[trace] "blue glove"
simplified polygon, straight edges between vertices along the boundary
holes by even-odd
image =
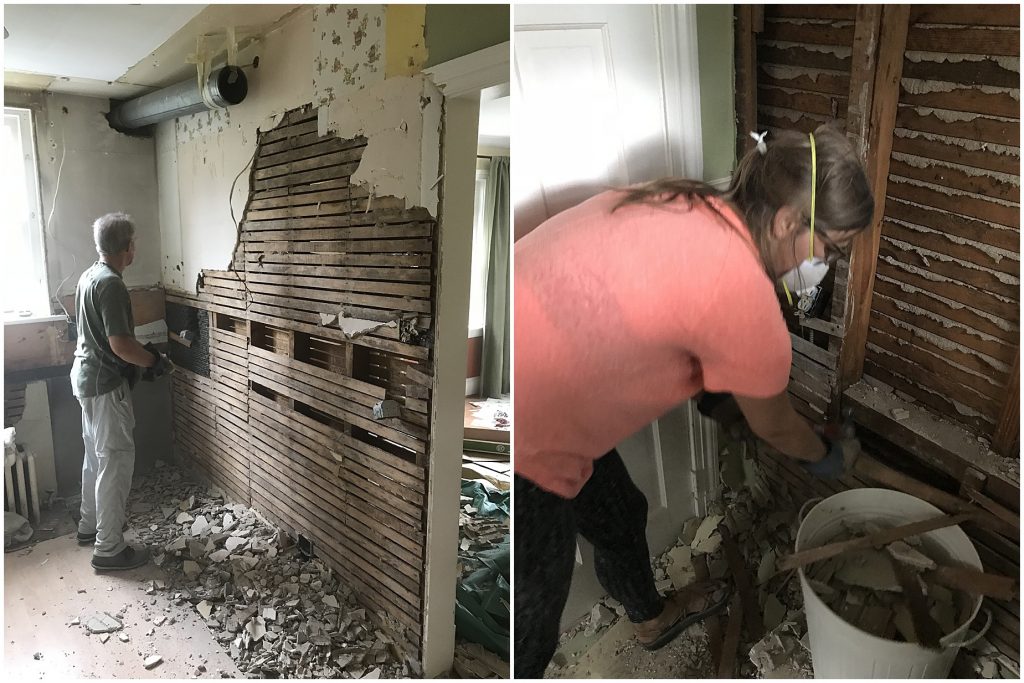
[[[842,477],[846,471],[846,453],[840,441],[831,442],[827,438],[823,440],[828,450],[825,456],[821,460],[814,462],[801,461],[800,465],[811,475],[821,479],[832,480]]]

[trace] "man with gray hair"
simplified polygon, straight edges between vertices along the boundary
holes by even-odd
[[[83,273],[76,288],[77,343],[71,377],[73,391],[82,406],[85,453],[82,474],[82,504],[77,539],[81,545],[93,545],[92,566],[99,570],[117,570],[138,567],[148,562],[148,551],[127,545],[124,540],[125,507],[131,484],[135,460],[133,429],[135,425],[131,389],[145,367],[144,379],[154,379],[172,370],[169,360],[150,345],[143,346],[135,339],[130,297],[121,273],[133,262],[135,253],[134,226],[130,217],[123,213],[111,213],[98,218],[93,225],[93,236],[99,260]]]

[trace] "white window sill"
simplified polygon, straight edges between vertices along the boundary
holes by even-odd
[[[484,331],[482,327],[478,328],[468,328],[468,338],[482,337]]]
[[[65,316],[61,315],[39,315],[24,317],[9,315],[4,317],[4,325],[12,325],[61,321],[65,320]]]

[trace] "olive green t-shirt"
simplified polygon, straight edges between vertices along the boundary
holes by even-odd
[[[107,337],[117,335],[134,335],[134,324],[129,294],[120,274],[103,262],[96,262],[81,276],[76,289],[76,311],[78,334],[74,361],[71,373],[72,386],[74,395],[79,398],[99,396],[121,386],[124,377],[123,370],[129,365],[113,353]]]

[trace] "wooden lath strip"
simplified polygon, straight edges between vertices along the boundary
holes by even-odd
[[[908,59],[904,62],[903,77],[924,80],[935,80],[972,86],[989,86],[1007,88],[1019,88],[1020,80],[1020,73],[1005,67],[994,59],[951,61],[934,61],[925,59],[920,61]]]
[[[312,144],[304,145],[292,144],[286,147],[281,148],[279,152],[269,151],[270,145],[261,146],[260,151],[256,158],[255,165],[258,170],[307,159],[359,148],[365,148],[365,142],[354,140],[345,140],[333,137],[323,139],[314,138]],[[310,140],[309,136],[303,142]]]
[[[897,177],[894,170],[887,188],[888,196],[981,220],[994,223],[1014,229],[1019,228],[1019,206],[1002,204],[967,195],[948,193],[933,188],[906,182],[904,178]]]
[[[839,26],[834,22],[825,24],[813,23],[800,23],[788,21],[784,18],[773,19],[770,14],[766,14],[762,39],[770,41],[832,46],[849,46],[853,43],[854,26]]]
[[[797,46],[788,46],[784,48],[760,44],[757,47],[756,56],[758,64],[773,64],[783,66],[806,68],[833,71],[839,74],[846,74],[850,73],[852,61],[850,57],[841,57],[829,52],[818,51]]]
[[[907,38],[907,50],[941,53],[1010,56],[1019,55],[1020,31],[1017,27],[995,28],[978,28],[967,26],[959,26],[955,28],[941,28],[930,26],[925,27],[911,26]]]
[[[845,99],[849,92],[849,78],[847,74],[823,71],[815,71],[813,78],[809,73],[790,68],[785,69],[786,75],[779,75],[779,66],[760,62],[757,67],[757,81],[760,86],[774,86],[794,90],[838,96]]]
[[[963,121],[945,121],[932,111],[908,106],[900,106],[896,119],[896,126],[903,129],[996,144],[1018,148],[1020,141],[1020,126],[1017,120],[1008,121],[982,116]]]
[[[362,279],[374,281],[431,283],[431,270],[422,268],[383,268],[334,266],[284,265],[264,262],[261,266],[251,268],[248,272],[250,277],[266,274],[305,276],[312,276],[326,278],[351,279]]]
[[[1019,301],[1019,288],[1015,285],[1000,279],[994,272],[976,267],[970,267],[961,262],[931,258],[926,263],[920,252],[911,245],[901,245],[884,235],[880,245],[880,257],[897,261],[903,264],[920,268],[925,267],[935,275],[942,276],[1003,297]]]
[[[1006,92],[985,92],[969,87],[957,87],[949,91],[937,90],[932,92],[914,93],[901,88],[900,102],[912,106],[934,108],[1010,118],[1018,118],[1020,114],[1020,102]]]
[[[897,133],[893,142],[893,151],[905,154],[918,156],[1011,175],[1018,174],[1020,167],[1019,155],[999,153],[991,150],[972,150],[956,144],[947,137],[934,136],[935,139],[922,135],[910,137]]]
[[[880,272],[876,277],[874,290],[877,295],[885,296],[941,318],[959,323],[970,330],[980,332],[1012,346],[1016,344],[1019,338],[1019,330],[1006,330],[968,307],[958,304],[949,304],[936,296],[947,292],[943,289],[921,290],[908,285],[888,281]]]
[[[956,401],[971,410],[976,411],[989,421],[994,421],[1000,407],[1000,402],[980,394],[956,381],[950,373],[938,374],[908,357],[897,355],[890,350],[873,344],[869,341],[866,351],[866,359],[894,374],[898,374],[904,377],[912,377],[917,386]]]
[[[905,328],[921,330],[931,337],[940,341],[932,343],[926,339],[921,342],[940,348],[946,346],[943,353],[964,358],[961,364],[984,374],[1002,371],[997,367],[995,371],[972,351],[991,358],[1006,366],[1012,363],[1014,346],[980,336],[960,326],[937,319],[918,310],[914,310],[880,293],[873,301],[871,313],[871,324],[887,331],[892,330],[894,324],[884,324],[884,318],[900,322],[896,326],[900,333],[893,332],[893,336],[899,336],[906,332]],[[957,350],[956,344],[963,348],[963,352]]]
[[[889,196],[885,200],[885,211],[888,218],[923,227],[950,235],[1013,252],[1019,248],[1020,236],[1019,230],[999,227],[983,221],[912,203]]]
[[[879,297],[879,304],[871,312],[871,328],[920,347],[986,377],[1001,385],[1007,383],[1007,372],[993,366],[991,360],[986,360],[985,356],[993,357],[984,351],[972,348],[965,342],[974,343],[968,338],[954,337],[959,346],[944,344],[943,338],[927,327],[931,318],[901,311],[893,302],[884,297]],[[1013,351],[1003,346],[998,346],[994,349],[986,348],[986,350],[1007,353]],[[935,343],[929,337],[940,340]]]
[[[1003,455],[1019,457],[1020,427],[1020,381],[1019,346],[1010,372],[1002,407],[997,417],[996,425],[992,435],[993,450]]]
[[[910,20],[912,24],[945,24],[987,26],[998,26],[1019,27],[1020,11],[1018,4],[917,4],[912,6]]]
[[[833,118],[838,118],[840,112],[845,112],[847,108],[847,100],[845,96],[833,96],[816,93],[803,92],[775,87],[768,87],[760,86],[757,93],[759,104]]]
[[[372,225],[330,227],[316,228],[289,220],[286,229],[264,229],[261,223],[249,224],[242,237],[245,242],[262,242],[318,240],[392,240],[402,238],[431,238],[433,234],[433,226],[426,223],[380,223]],[[330,225],[331,219],[317,218],[309,221]]]
[[[1020,275],[1020,262],[1008,257],[999,257],[977,246],[966,243],[962,244],[942,233],[934,231],[930,232],[901,225],[890,220],[885,220],[882,227],[882,233],[885,237],[912,245],[936,254],[945,255],[976,267],[1017,277]]]

